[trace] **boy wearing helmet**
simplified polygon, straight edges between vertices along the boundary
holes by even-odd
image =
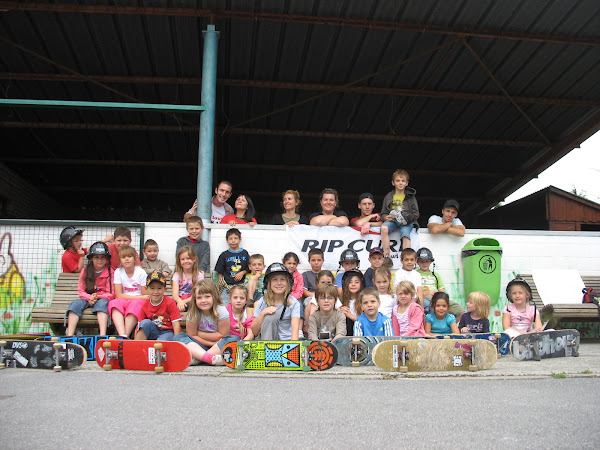
[[[342,285],[342,280],[343,274],[349,270],[353,269],[358,268],[360,264],[360,260],[357,253],[351,249],[345,249],[340,256],[338,271],[337,275],[336,275],[334,284],[339,287],[343,286]],[[344,268],[344,271],[340,272],[339,269]]]
[[[84,266],[85,255],[87,254],[87,249],[81,247],[83,242],[82,235],[85,230],[72,226],[68,226],[62,230],[59,237],[61,245],[65,251],[62,257],[62,267],[63,273],[80,273]]]
[[[437,292],[445,292],[445,288],[441,276],[437,273],[435,273],[435,267],[433,254],[428,248],[422,247],[417,253],[417,263],[419,268],[417,270],[421,277],[424,299],[424,309],[426,314],[431,313],[430,306],[430,302],[433,295]],[[458,323],[465,310],[458,302],[449,301],[449,312],[455,316]],[[433,263],[433,270],[430,270],[432,266]]]
[[[448,233],[455,236],[460,237],[464,236],[466,229],[462,222],[458,217],[459,208],[459,204],[455,199],[448,199],[445,203],[442,210],[442,216],[434,215],[431,216],[428,221],[428,230],[433,234]]]

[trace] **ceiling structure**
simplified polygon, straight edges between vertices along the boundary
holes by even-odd
[[[214,179],[231,179],[235,193],[245,193],[253,199],[260,218],[277,212],[282,190],[299,189],[307,212],[316,210],[320,190],[330,186],[339,190],[343,209],[353,214],[359,193],[370,190],[379,204],[391,187],[391,174],[397,167],[408,170],[424,219],[439,210],[447,197],[459,200],[463,217],[486,211],[600,129],[600,2],[560,2],[472,0],[449,2],[442,0],[396,2],[351,0],[311,1],[58,1],[50,2],[0,2],[0,96],[7,98],[186,104],[200,105],[203,29],[214,23],[219,33]],[[80,205],[81,219],[178,220],[194,201],[197,172],[198,114],[1,107],[2,146],[0,161],[65,206]]]

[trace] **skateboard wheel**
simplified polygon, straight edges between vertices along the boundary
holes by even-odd
[[[1,342],[0,340],[0,346],[4,347],[7,344],[6,341],[2,340]]]
[[[62,348],[62,344],[57,342],[53,343],[53,349],[57,350],[61,350]]]
[[[450,336],[446,335],[442,338],[445,339],[450,339]]]
[[[112,340],[116,340],[116,337],[115,336],[111,336],[107,339]]]
[[[60,372],[62,371],[62,367],[60,366],[54,366],[53,369],[55,372]]]
[[[501,338],[501,334],[500,333],[496,333],[495,335],[494,333],[494,337],[499,340]]]
[[[478,367],[475,365],[470,365],[469,367],[469,371],[473,372],[478,371]]]
[[[306,365],[302,367],[302,370],[305,372],[310,372],[311,370],[310,366]]]
[[[243,363],[239,363],[241,364],[236,365],[236,369],[239,370],[245,370],[246,368],[246,367]]]
[[[106,364],[103,366],[103,370],[108,371],[112,370],[112,365],[110,364]]]
[[[103,342],[102,347],[105,348],[110,348],[112,345],[112,343],[110,342]]]
[[[403,373],[407,373],[408,371],[408,367],[404,366],[403,366],[399,368],[399,372]]]
[[[163,346],[161,342],[158,342],[154,344],[154,349],[161,350]]]
[[[154,369],[157,374],[159,373],[163,373],[164,371],[164,366],[157,366],[159,367],[155,367],[155,369]]]
[[[353,368],[354,367],[358,367],[361,365],[358,362],[354,361],[353,360],[351,364]]]
[[[59,341],[58,337],[54,336],[55,337],[51,337],[50,341],[53,342],[57,342]]]

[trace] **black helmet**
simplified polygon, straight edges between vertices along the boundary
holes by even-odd
[[[358,276],[364,288],[365,282],[364,276],[362,273],[358,268],[353,268],[343,273],[342,280],[342,288],[344,285],[344,283],[346,279],[352,276]]]
[[[68,226],[61,231],[59,239],[62,246],[65,251],[69,243],[74,237],[84,232],[84,229],[80,229],[72,226]]]
[[[512,299],[511,299],[509,294],[510,292],[510,288],[514,285],[521,285],[525,287],[529,294],[529,299],[530,301],[533,297],[532,292],[530,285],[522,278],[519,277],[515,278],[507,284],[506,291],[506,296],[508,300],[508,301],[512,303]]]
[[[429,260],[434,261],[434,258],[432,253],[428,248],[424,247],[421,247],[417,253],[417,260]]]
[[[277,274],[281,274],[285,275],[288,279],[290,284],[290,291],[292,290],[294,283],[293,276],[283,264],[278,262],[275,262],[268,266],[269,267],[265,270],[264,279],[264,288],[266,289],[268,285],[269,281],[272,276]]]
[[[99,241],[91,245],[88,252],[87,258],[91,260],[95,255],[104,255],[108,257],[109,259],[111,258],[111,254],[108,245],[103,242]]]
[[[342,262],[351,261],[357,261],[359,265],[360,264],[360,260],[357,253],[354,250],[350,249],[346,249],[341,253],[339,263],[341,266]]]

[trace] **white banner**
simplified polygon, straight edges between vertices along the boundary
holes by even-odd
[[[368,235],[362,235],[359,230],[352,227],[342,227],[297,225],[291,227],[287,227],[288,251],[293,251],[299,256],[300,262],[298,269],[303,270],[311,270],[308,261],[308,252],[313,248],[320,248],[324,253],[324,263],[322,268],[336,272],[339,266],[339,259],[342,252],[349,248],[357,252],[360,259],[359,267],[363,272],[371,266],[368,258],[371,250],[381,246],[381,238],[378,227],[373,227]],[[400,247],[399,231],[395,231],[390,235],[391,251],[391,258],[394,264],[393,269],[401,268],[399,251]],[[419,246],[419,237],[417,229],[411,232],[411,247],[417,250]]]

